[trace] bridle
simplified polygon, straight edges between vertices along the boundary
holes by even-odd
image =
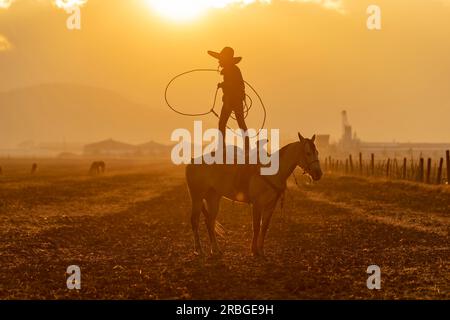
[[[278,198],[282,197],[281,198],[281,210],[283,210],[285,193],[287,188],[286,184],[280,187],[275,184],[265,176],[261,175],[260,177],[276,192]],[[297,185],[298,186],[297,180],[295,176],[294,171],[297,166],[300,166],[303,170],[303,174],[310,174],[306,171],[311,171],[311,167],[315,162],[320,164],[320,160],[316,159],[306,164],[306,168],[305,168],[296,163],[293,164],[289,171],[290,173],[291,171],[294,176],[294,178]]]
[[[311,171],[311,165],[315,164],[313,163],[319,163],[320,165],[320,161],[317,159],[314,160],[307,164],[306,168],[303,168],[302,166],[303,172],[303,174],[308,174],[308,171]]]
[[[298,163],[293,164],[290,168],[289,172],[294,172],[294,171],[297,166],[301,168],[303,171],[303,175],[308,174],[310,173],[307,171],[311,171],[311,166],[315,163],[320,163],[319,159],[316,159],[306,164],[306,166],[303,166]]]

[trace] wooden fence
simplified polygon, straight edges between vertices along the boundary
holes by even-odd
[[[340,173],[338,174],[382,177],[392,179],[397,179],[413,181],[431,184],[450,184],[450,150],[446,150],[444,157],[437,159],[419,157],[419,159],[397,158],[377,159],[373,153],[367,158],[361,152],[355,159],[351,153],[346,159],[337,159],[330,156],[325,158],[322,162],[323,168],[325,172]]]

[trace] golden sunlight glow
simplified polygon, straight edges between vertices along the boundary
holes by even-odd
[[[0,52],[5,51],[11,50],[12,49],[12,45],[10,43],[7,38],[0,34]]]
[[[264,3],[270,3],[270,0],[147,0],[150,6],[163,16],[176,20],[187,20],[195,18],[201,15],[210,9],[214,9],[223,8],[229,5],[235,4],[236,5],[245,5],[257,2]]]
[[[10,7],[13,1],[14,0],[0,0],[0,9],[6,9]]]
[[[163,16],[176,20],[184,20],[194,18],[200,15],[205,9],[202,1],[171,0],[148,0],[149,5],[157,12]]]
[[[271,4],[272,0],[146,0],[150,7],[161,15],[174,20],[190,20],[200,16],[210,9],[217,9],[224,8],[231,5],[244,6],[255,3]],[[325,8],[342,12],[342,0],[284,0],[289,2],[310,3],[320,5]]]
[[[83,5],[88,1],[86,0],[55,0],[55,5],[59,8],[64,9],[68,9],[74,7],[78,7]]]

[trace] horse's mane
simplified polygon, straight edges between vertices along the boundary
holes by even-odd
[[[294,142],[288,144],[284,146],[280,149],[279,149],[278,153],[279,151],[279,156],[281,157],[289,148],[292,145],[298,143],[298,141]]]
[[[278,151],[280,156],[280,157],[287,151],[290,146],[299,142],[300,141],[296,141],[288,144],[284,146]],[[306,143],[310,145],[311,150],[315,152],[317,150],[315,145],[314,142],[309,139],[305,139]]]

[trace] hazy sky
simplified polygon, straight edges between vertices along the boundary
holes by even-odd
[[[226,45],[232,46],[243,59],[239,65],[246,79],[258,89],[269,109],[269,126],[279,128],[292,135],[299,129],[307,135],[315,133],[331,133],[336,140],[341,133],[340,110],[347,109],[351,123],[361,138],[367,141],[450,141],[450,0],[353,0],[331,1],[310,0],[261,2],[244,5],[255,1],[200,1],[201,6],[191,7],[188,18],[178,6],[164,7],[162,1],[136,0],[90,0],[81,8],[82,28],[79,32],[66,29],[67,12],[55,7],[51,0],[14,0],[7,10],[7,0],[0,1],[0,91],[47,82],[67,82],[107,88],[118,92],[134,101],[164,110],[163,95],[165,84],[173,75],[192,68],[217,68],[216,62],[206,54],[206,50],[219,50]],[[177,84],[175,102],[184,104],[186,111],[208,110],[216,84],[220,79],[213,75],[196,75]],[[378,4],[382,10],[382,31],[369,31],[366,26],[368,4]],[[251,127],[259,125],[257,119],[249,119]],[[224,6],[227,2],[235,2],[235,6]]]

